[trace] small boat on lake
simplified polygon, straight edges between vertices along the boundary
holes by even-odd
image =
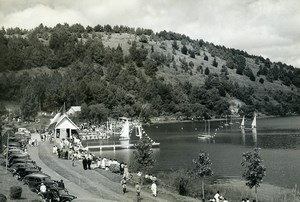
[[[210,134],[210,121],[208,121],[208,127],[206,127],[206,121],[205,119],[205,124],[204,133],[203,134],[199,134],[197,138],[202,140],[206,140],[212,138],[212,136]],[[208,133],[207,131],[208,129]]]
[[[251,126],[251,128],[246,128],[245,125],[245,118],[243,115],[243,117],[240,128],[243,129],[248,130],[256,128],[256,114],[254,114],[254,116]]]

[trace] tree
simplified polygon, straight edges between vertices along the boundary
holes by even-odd
[[[217,63],[216,59],[215,57],[212,64],[214,67],[218,67],[218,61]]]
[[[23,116],[25,120],[30,120],[30,118],[35,118],[36,115],[39,109],[39,102],[38,97],[32,88],[31,89],[29,85],[24,91],[23,96],[21,99],[20,108]]]
[[[182,48],[181,47],[181,52],[185,55],[187,55],[187,51],[188,51],[186,46],[184,44]]]
[[[176,40],[174,40],[172,44],[172,48],[176,50],[180,49],[179,48],[179,47]]]
[[[194,169],[194,173],[193,171],[194,176],[201,179],[202,189],[202,199],[204,202],[205,197],[204,192],[204,179],[206,176],[210,176],[213,175],[213,172],[211,168],[211,164],[212,164],[209,157],[208,153],[204,152],[200,152],[198,157],[197,159],[193,159],[193,163],[194,163],[196,167]]]
[[[155,160],[154,159],[152,147],[152,145],[149,138],[144,135],[135,145],[135,149],[134,154],[136,162],[135,162],[137,170],[143,172],[143,174],[147,173],[153,168]]]
[[[148,41],[147,37],[143,34],[140,38],[139,41],[143,43],[148,43]]]
[[[254,186],[255,187],[256,201],[258,202],[257,192],[257,188],[259,187],[261,182],[262,182],[264,177],[266,174],[266,167],[261,163],[263,163],[263,159],[260,157],[259,152],[259,148],[254,148],[254,152],[249,152],[243,153],[242,158],[243,158],[242,161],[241,165],[246,168],[245,169],[243,175],[243,177],[247,180],[246,184],[251,190]]]
[[[190,51],[190,56],[191,58],[195,58],[195,51],[193,50]]]
[[[210,73],[209,68],[207,66],[205,69],[205,75],[209,75]]]
[[[208,57],[205,53],[204,56],[204,60],[208,61]]]
[[[260,78],[259,81],[262,85],[264,83],[264,79],[262,78]]]

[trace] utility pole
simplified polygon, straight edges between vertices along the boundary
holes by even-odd
[[[8,166],[8,161],[9,147],[9,131],[7,131],[7,148],[6,161],[6,169],[5,173],[7,173],[7,172],[8,168],[7,170]]]

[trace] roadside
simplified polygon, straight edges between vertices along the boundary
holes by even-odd
[[[2,155],[0,158],[0,165],[1,163],[0,170],[0,194],[2,194],[6,196],[8,202],[12,202],[16,201],[21,202],[30,202],[34,200],[39,200],[39,198],[37,194],[32,192],[28,187],[27,185],[23,185],[23,183],[14,178],[10,172],[6,173],[5,170],[5,160]],[[10,197],[10,187],[13,186],[18,186],[22,187],[22,195],[21,199],[17,200],[11,200]]]
[[[38,148],[30,147],[29,152],[33,159],[41,166],[43,171],[51,176],[52,179],[58,180],[63,179],[68,190],[72,194],[79,198],[73,201],[136,201],[136,194],[133,186],[128,185],[127,190],[129,191],[123,196],[120,180],[121,182],[121,176],[110,172],[111,171],[97,170],[83,170],[81,161],[77,161],[73,168],[71,161],[56,158],[56,155],[52,154],[52,148],[54,145],[47,142],[41,142]],[[196,199],[188,197],[181,196],[163,189],[159,191],[159,197],[153,197],[148,187],[143,186],[141,194],[143,201],[172,201],[176,202],[187,201],[197,201]]]

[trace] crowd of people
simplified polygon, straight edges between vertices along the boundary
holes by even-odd
[[[127,193],[127,184],[128,180],[132,180],[132,176],[129,172],[129,169],[127,163],[117,161],[116,159],[106,158],[107,157],[96,156],[88,151],[83,149],[80,142],[70,142],[67,140],[62,140],[58,146],[54,145],[52,150],[53,154],[57,155],[58,158],[64,159],[72,161],[72,166],[75,166],[75,161],[82,161],[82,166],[84,170],[99,169],[110,171],[114,173],[119,173],[122,177],[121,183],[123,194]],[[145,179],[148,179],[152,181],[151,190],[154,197],[158,196],[157,195],[157,187],[156,182],[157,178],[151,174],[149,175],[144,175]],[[142,172],[138,172],[137,175],[139,180],[136,184],[135,188],[138,202],[140,199],[140,180],[142,176]]]

